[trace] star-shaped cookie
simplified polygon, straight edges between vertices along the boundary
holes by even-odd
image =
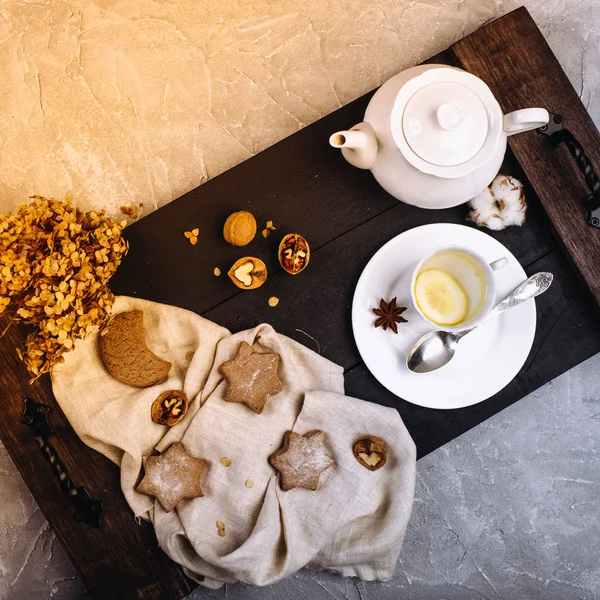
[[[287,491],[297,487],[302,487],[312,490],[317,490],[320,474],[334,464],[334,460],[327,450],[325,444],[325,433],[320,430],[314,430],[302,435],[290,430],[285,432],[282,447],[270,455],[268,459],[271,465],[279,471],[281,478],[280,483],[283,491]]]
[[[238,352],[235,358],[222,364],[219,368],[219,372],[227,382],[227,389],[224,397],[224,401],[244,404],[258,414],[262,413],[268,397],[275,395],[282,391],[282,384],[277,373],[280,357],[278,353],[257,353],[247,342],[242,342],[239,347]]]
[[[144,477],[136,489],[140,493],[155,497],[166,512],[172,511],[180,500],[194,498],[203,496],[198,478],[207,465],[207,460],[190,457],[180,443],[175,443],[163,454],[159,456],[151,456],[143,457],[145,473]]]

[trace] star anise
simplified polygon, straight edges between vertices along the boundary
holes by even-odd
[[[382,327],[385,332],[389,327],[396,335],[398,332],[397,323],[404,323],[408,321],[400,315],[406,310],[406,307],[397,307],[396,300],[398,299],[395,296],[391,301],[387,303],[382,299],[380,301],[379,308],[372,309],[373,313],[378,317],[373,325],[376,327]]]

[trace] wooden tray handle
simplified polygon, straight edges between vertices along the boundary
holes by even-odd
[[[44,457],[50,465],[53,473],[64,493],[75,506],[75,516],[76,520],[87,523],[96,527],[100,527],[102,523],[102,513],[103,503],[91,498],[89,493],[85,487],[76,485],[69,476],[66,468],[60,459],[58,454],[48,440],[53,431],[48,421],[48,416],[51,408],[26,397],[22,420],[24,424],[33,428],[35,441],[37,442]]]
[[[589,224],[600,229],[600,180],[595,172],[593,164],[586,154],[584,148],[571,132],[567,129],[563,129],[563,118],[559,115],[553,114],[548,124],[543,126],[538,129],[539,132],[549,136],[552,146],[556,148],[563,144],[565,145],[575,160],[579,169],[584,176],[586,184],[590,190],[591,194],[586,200],[590,213],[588,220]]]

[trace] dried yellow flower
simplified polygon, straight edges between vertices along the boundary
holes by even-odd
[[[126,215],[133,219],[137,219],[138,215],[138,210],[136,206],[132,205],[133,206],[122,206],[120,207],[120,211],[121,213]]]
[[[0,214],[0,314],[10,315],[11,321],[23,321],[37,328],[27,336],[25,347],[17,351],[28,369],[36,378],[64,360],[64,353],[73,348],[74,341],[98,330],[108,319],[114,298],[107,285],[128,248],[121,234],[124,225],[115,222],[102,211],[82,212],[67,201],[34,196],[29,204],[23,204],[14,214]]]
[[[199,230],[200,229],[196,228],[191,231],[186,231],[184,232],[184,236],[189,240],[192,245],[196,245],[198,241]]]
[[[273,231],[277,230],[277,228],[273,223],[273,221],[269,220],[268,222],[267,220],[265,227],[262,232],[263,237],[266,238],[270,235],[271,231]]]

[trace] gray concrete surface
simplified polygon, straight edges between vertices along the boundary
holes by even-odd
[[[353,600],[405,598],[419,600],[508,599],[572,600],[600,598],[600,355],[576,368],[420,461],[413,515],[396,575],[390,583],[372,583],[342,579],[331,574],[302,572],[270,589],[255,589],[236,584],[217,591],[196,590],[189,598],[279,599],[297,598]],[[41,598],[72,600],[90,597],[4,449],[0,446],[0,600],[27,600]],[[598,126],[600,122],[600,2],[596,0],[531,0],[526,3]],[[514,7],[516,2],[498,2],[497,14]]]

